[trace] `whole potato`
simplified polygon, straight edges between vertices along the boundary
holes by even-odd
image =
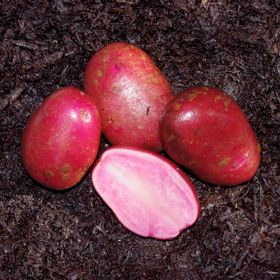
[[[159,136],[159,122],[163,114],[165,106],[172,96],[172,91],[168,81],[146,53],[137,47],[130,44],[120,42],[110,44],[104,47],[94,54],[87,66],[85,73],[84,86],[85,92],[92,96],[101,114],[102,131],[108,140],[115,145],[126,145],[144,148],[155,151],[160,151],[162,148]]]
[[[32,115],[28,122],[23,134],[22,143],[22,156],[25,168],[34,179],[43,185],[52,189],[60,190],[69,188],[78,183],[95,160],[99,148],[101,129],[100,116],[97,108],[91,98],[76,88],[72,87],[68,87],[59,90],[50,95]]]
[[[161,123],[161,138],[166,151],[171,158],[191,170],[200,178],[210,183],[224,185],[236,185],[248,180],[253,177],[259,165],[260,159],[260,147],[253,131],[248,121],[240,108],[237,104],[231,97],[216,89],[207,87],[194,87],[179,94],[168,104],[165,115]]]

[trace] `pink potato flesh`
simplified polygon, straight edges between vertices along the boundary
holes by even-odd
[[[138,235],[146,237],[151,237],[159,239],[170,239],[176,237],[181,231],[195,223],[198,217],[200,208],[198,198],[194,186],[185,174],[175,165],[165,158],[154,153],[139,149],[123,147],[117,147],[105,151],[92,172],[92,178],[93,184],[96,190],[105,202],[113,211],[121,223],[127,228]]]
[[[59,190],[67,189],[78,183],[95,160],[99,148],[101,129],[100,116],[97,108],[90,97],[74,87],[68,87],[59,90],[49,96],[31,116],[24,131],[22,141],[22,156],[25,168],[34,180],[49,188]]]
[[[144,51],[133,45],[121,42],[110,44],[104,47],[94,54],[90,60],[85,71],[84,86],[85,92],[93,97],[94,101],[98,108],[101,115],[102,131],[105,136],[113,145],[138,147],[147,149],[158,152],[162,149],[159,134],[159,122],[163,115],[165,106],[172,97],[172,90],[166,78],[156,66],[148,55]]]

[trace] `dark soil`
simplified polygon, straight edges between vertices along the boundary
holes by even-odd
[[[280,146],[280,0],[231,1],[157,0],[80,1],[64,0],[49,1],[5,0],[0,3],[0,212],[0,279],[225,279],[280,279]],[[99,48],[114,41],[125,41],[136,44],[147,52],[168,77],[176,93],[190,86],[200,84],[217,87],[231,94],[244,110],[257,134],[262,147],[262,160],[260,168],[254,178],[245,184],[235,187],[211,186],[191,177],[197,186],[202,207],[199,222],[172,241],[160,241],[139,237],[124,228],[92,188],[89,176],[75,188],[64,192],[53,192],[43,188],[29,177],[23,167],[20,155],[21,134],[31,112],[54,90],[67,85],[82,86],[83,72],[89,58]],[[101,151],[108,145],[103,139]]]

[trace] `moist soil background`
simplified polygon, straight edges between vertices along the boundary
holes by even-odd
[[[220,279],[280,279],[280,174],[279,170],[280,76],[280,1],[257,0],[253,1],[186,1],[182,0],[164,1],[77,1],[65,0],[49,1],[3,0],[0,5],[0,199],[0,279]],[[88,60],[94,52],[104,45],[117,41],[124,41],[136,44],[147,52],[168,78],[176,94],[185,88],[195,85],[205,85],[217,87],[229,93],[240,104],[256,132],[262,148],[262,161],[255,177],[247,183],[234,187],[212,186],[202,182],[187,172],[197,187],[202,208],[198,222],[173,240],[161,241],[140,237],[130,232],[123,227],[93,189],[89,174],[79,185],[65,192],[53,192],[42,187],[31,179],[23,168],[20,153],[20,147],[22,131],[31,113],[52,92],[61,87],[69,85],[82,87],[83,73]],[[110,145],[102,139],[100,153]]]

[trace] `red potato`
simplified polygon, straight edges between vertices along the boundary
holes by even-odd
[[[159,136],[159,122],[163,114],[164,108],[172,96],[172,91],[168,81],[146,53],[137,47],[133,45],[125,43],[112,43],[99,50],[90,60],[85,71],[84,86],[85,92],[92,96],[101,114],[102,131],[108,140],[114,145],[129,146],[144,148],[154,151],[160,151],[162,148]]]
[[[25,167],[31,177],[43,185],[52,189],[60,190],[67,189],[78,183],[95,160],[99,148],[101,129],[100,116],[97,108],[90,97],[74,87],[68,87],[59,90],[50,95],[33,114],[29,120],[23,134],[22,143],[22,156]]]
[[[181,231],[195,223],[198,217],[200,208],[198,198],[193,185],[186,175],[173,163],[165,158],[154,153],[139,149],[124,147],[114,147],[104,152],[94,168],[92,172],[92,181],[96,190],[105,202],[112,210],[122,224],[131,231],[141,236],[162,239],[170,239],[176,237]]]
[[[205,87],[194,87],[179,94],[168,104],[165,115],[161,123],[161,136],[162,142],[169,156],[174,160],[192,171],[200,178],[210,183],[224,185],[235,185],[246,181],[253,177],[259,165],[260,159],[260,148],[255,135],[248,121],[238,105],[231,97],[216,89]]]

